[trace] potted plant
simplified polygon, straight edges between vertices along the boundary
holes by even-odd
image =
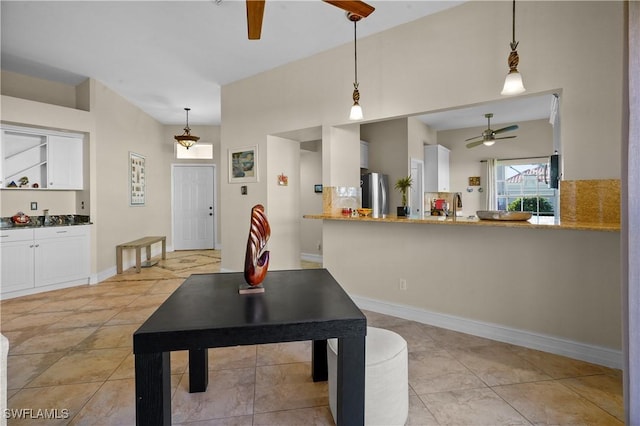
[[[398,179],[395,184],[395,189],[397,189],[401,192],[402,196],[402,206],[397,208],[397,217],[405,217],[409,216],[410,212],[409,206],[407,204],[407,193],[409,189],[412,185],[412,179],[411,175]]]

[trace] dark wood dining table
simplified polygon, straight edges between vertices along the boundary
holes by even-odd
[[[147,320],[132,336],[135,359],[136,425],[171,425],[170,352],[189,350],[189,392],[205,392],[208,384],[208,348],[296,341],[313,341],[312,350],[311,374],[314,381],[327,381],[326,339],[338,338],[337,425],[364,425],[365,359],[366,317],[329,272],[324,269],[270,271],[261,285],[266,289],[263,293],[239,294],[239,287],[244,284],[243,273],[192,274]]]

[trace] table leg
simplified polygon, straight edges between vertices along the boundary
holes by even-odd
[[[312,376],[314,382],[323,381],[327,381],[328,379],[327,348],[327,340],[314,340],[312,350]]]
[[[206,347],[205,349],[189,350],[189,393],[201,392],[205,392],[208,384],[208,350]]]
[[[336,422],[337,426],[352,425],[364,425],[365,393],[365,336],[358,336],[360,337],[338,338],[337,375],[337,417]]]
[[[163,237],[162,240],[162,259],[166,259],[166,237]]]
[[[171,403],[170,352],[164,352],[162,353],[153,353],[135,354],[135,379],[136,401],[136,426],[147,425],[154,426],[171,424]]]
[[[137,247],[136,248],[136,269],[137,273],[140,273],[141,271],[141,247],[139,246]]]
[[[151,245],[150,243],[147,247],[146,245],[146,259],[148,262],[151,258]]]

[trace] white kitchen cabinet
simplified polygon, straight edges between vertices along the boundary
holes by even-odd
[[[40,287],[59,283],[68,282],[89,277],[89,241],[88,228],[84,226],[64,226],[62,227],[36,228],[34,238],[37,245],[35,264],[35,286]]]
[[[2,128],[1,137],[1,188],[9,188],[13,190],[26,189],[83,190],[83,135],[36,129],[9,126]],[[26,178],[29,183],[21,187],[21,178]],[[12,181],[16,186],[11,185]]]
[[[33,229],[20,229],[16,230],[0,231],[1,284],[0,290],[3,294],[21,290],[33,289],[34,285],[34,252]]]
[[[53,289],[88,283],[90,274],[90,261],[89,226],[84,225],[72,226],[4,230],[0,232],[0,256],[2,260],[2,298],[20,296]]]
[[[48,138],[48,183],[47,187],[50,189],[60,189],[83,190],[83,139],[76,137],[50,135]]]
[[[424,192],[450,192],[450,173],[449,166],[450,150],[441,145],[425,145],[424,150],[425,178],[424,177],[425,185]]]
[[[365,141],[360,141],[360,168],[368,169],[369,167],[369,143]]]

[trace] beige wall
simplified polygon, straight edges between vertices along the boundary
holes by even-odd
[[[408,227],[397,233],[393,225],[337,226],[324,223],[325,265],[347,289],[361,296],[390,300],[398,298],[390,288],[398,277],[380,276],[359,261],[363,255],[343,250],[346,240],[350,246],[367,247],[367,259],[387,259],[390,271],[416,277],[438,271],[436,276],[448,280],[449,270],[471,292],[451,291],[444,285],[405,300],[416,308],[499,322],[506,327],[520,328],[620,350],[618,233],[554,233],[535,231],[511,234],[510,230],[470,232],[465,228],[442,227],[431,235],[432,227]],[[520,64],[528,94],[561,93],[561,137],[565,179],[620,178],[624,29],[624,7],[622,2],[544,2],[519,2],[518,29]],[[500,92],[506,73],[511,9],[504,1],[471,2],[358,41],[360,92],[366,123],[501,99]],[[337,144],[332,129],[347,124],[352,86],[352,47],[352,43],[222,87],[222,149],[260,142],[261,153],[270,150],[266,135],[318,126],[323,128],[323,159],[323,183],[350,186],[351,174],[340,181],[336,165],[327,161],[342,162],[342,169],[353,167],[345,158],[357,157],[351,143]],[[538,275],[527,275],[507,300],[499,290],[514,282],[510,277],[495,275],[503,263],[498,254],[506,252],[515,259],[525,236],[538,249],[527,251],[526,263],[555,272],[535,306],[542,309],[528,311],[526,318],[492,312],[511,302],[523,304],[540,286]],[[250,202],[240,202],[228,185],[221,186],[223,223],[228,232],[223,233],[223,268],[241,270],[241,256],[225,251],[244,230],[231,225],[236,212],[250,207]],[[262,186],[257,184],[253,201],[266,202],[270,215],[278,215],[278,206],[265,197]],[[296,221],[280,223],[292,244],[299,240]],[[566,301],[575,296],[601,312],[591,313],[578,303],[555,304],[555,296]],[[585,275],[578,259],[588,259],[604,273]],[[552,258],[546,249],[557,244],[565,249]],[[483,268],[475,273],[466,263],[475,257],[471,264]],[[603,254],[590,248],[607,246],[610,250]],[[475,306],[460,300],[465,297],[477,301]],[[597,309],[593,300],[607,300]],[[523,258],[517,262],[530,271]],[[465,249],[472,239],[474,250]],[[435,247],[436,257],[427,256]],[[483,25],[488,21],[505,25]],[[337,152],[342,145],[343,156]]]
[[[71,108],[79,108],[77,104],[75,87],[66,84],[44,80],[8,71],[1,71],[1,85],[2,95],[20,98],[55,105]]]
[[[369,142],[369,171],[386,174],[389,176],[389,214],[396,214],[396,206],[401,206],[401,193],[394,189],[394,184],[400,178],[409,175],[408,152],[408,127],[406,118],[402,118],[361,125],[360,129],[362,140]]]
[[[621,349],[620,281],[620,233],[559,230],[549,230],[417,224],[324,221],[325,248],[324,261],[332,274],[350,294],[442,315],[447,315],[534,334],[525,346],[536,343],[536,337],[549,336],[598,348]],[[354,250],[343,241],[351,241],[367,250]],[[399,279],[406,279],[407,291],[399,290]]]
[[[90,215],[92,222],[92,276],[102,279],[115,273],[115,245],[146,235],[166,235],[171,249],[171,164],[179,161],[175,160],[173,135],[182,133],[181,126],[164,126],[98,81],[90,80],[75,89],[60,90],[59,85],[29,77],[22,78],[2,72],[2,123],[40,127],[84,133],[88,149],[85,191],[1,191],[1,215],[8,216],[19,210],[28,210],[30,201],[37,201],[40,209],[49,208],[52,214],[73,213]],[[136,207],[129,206],[128,189],[128,157],[130,150],[146,157],[147,198],[144,206]],[[219,126],[192,126],[194,133],[214,144],[214,164],[221,162]],[[31,84],[41,88],[35,101],[8,96],[8,92],[27,97],[31,95],[28,88]],[[72,91],[79,103],[90,112],[59,105],[69,98]],[[133,262],[133,254],[127,254],[124,262]],[[80,206],[83,200],[87,209],[83,211]],[[222,226],[218,214],[218,230]]]
[[[619,178],[622,105],[623,2],[590,2],[523,2],[519,9],[518,36],[520,43],[520,66],[529,95],[561,90],[562,152],[566,179]],[[361,100],[366,120],[374,121],[499,99],[509,51],[504,29],[497,26],[480,26],[477,22],[510,22],[511,9],[502,2],[484,2],[471,2],[381,33],[359,40],[359,73]],[[222,149],[260,142],[260,149],[268,150],[266,135],[321,125],[325,127],[347,124],[350,105],[348,96],[352,90],[352,43],[222,87],[223,105]],[[228,212],[222,211],[222,220],[233,217],[233,211],[244,206],[223,186],[220,190]],[[240,269],[240,258],[227,253],[223,258],[223,267],[231,269]],[[223,245],[231,244],[238,231],[232,227],[223,239]],[[324,172],[325,183],[349,185],[334,180]],[[257,184],[254,193],[265,194],[261,185]],[[267,202],[258,195],[253,201]],[[324,162],[323,168],[334,168]]]
[[[322,200],[322,193],[314,193],[314,185],[322,183],[322,160],[321,141],[310,142],[311,146],[309,149],[300,149],[300,197],[301,215],[314,214],[322,214],[323,207]],[[300,228],[300,249],[302,254],[314,256],[322,256],[322,221],[307,219],[302,218]]]

